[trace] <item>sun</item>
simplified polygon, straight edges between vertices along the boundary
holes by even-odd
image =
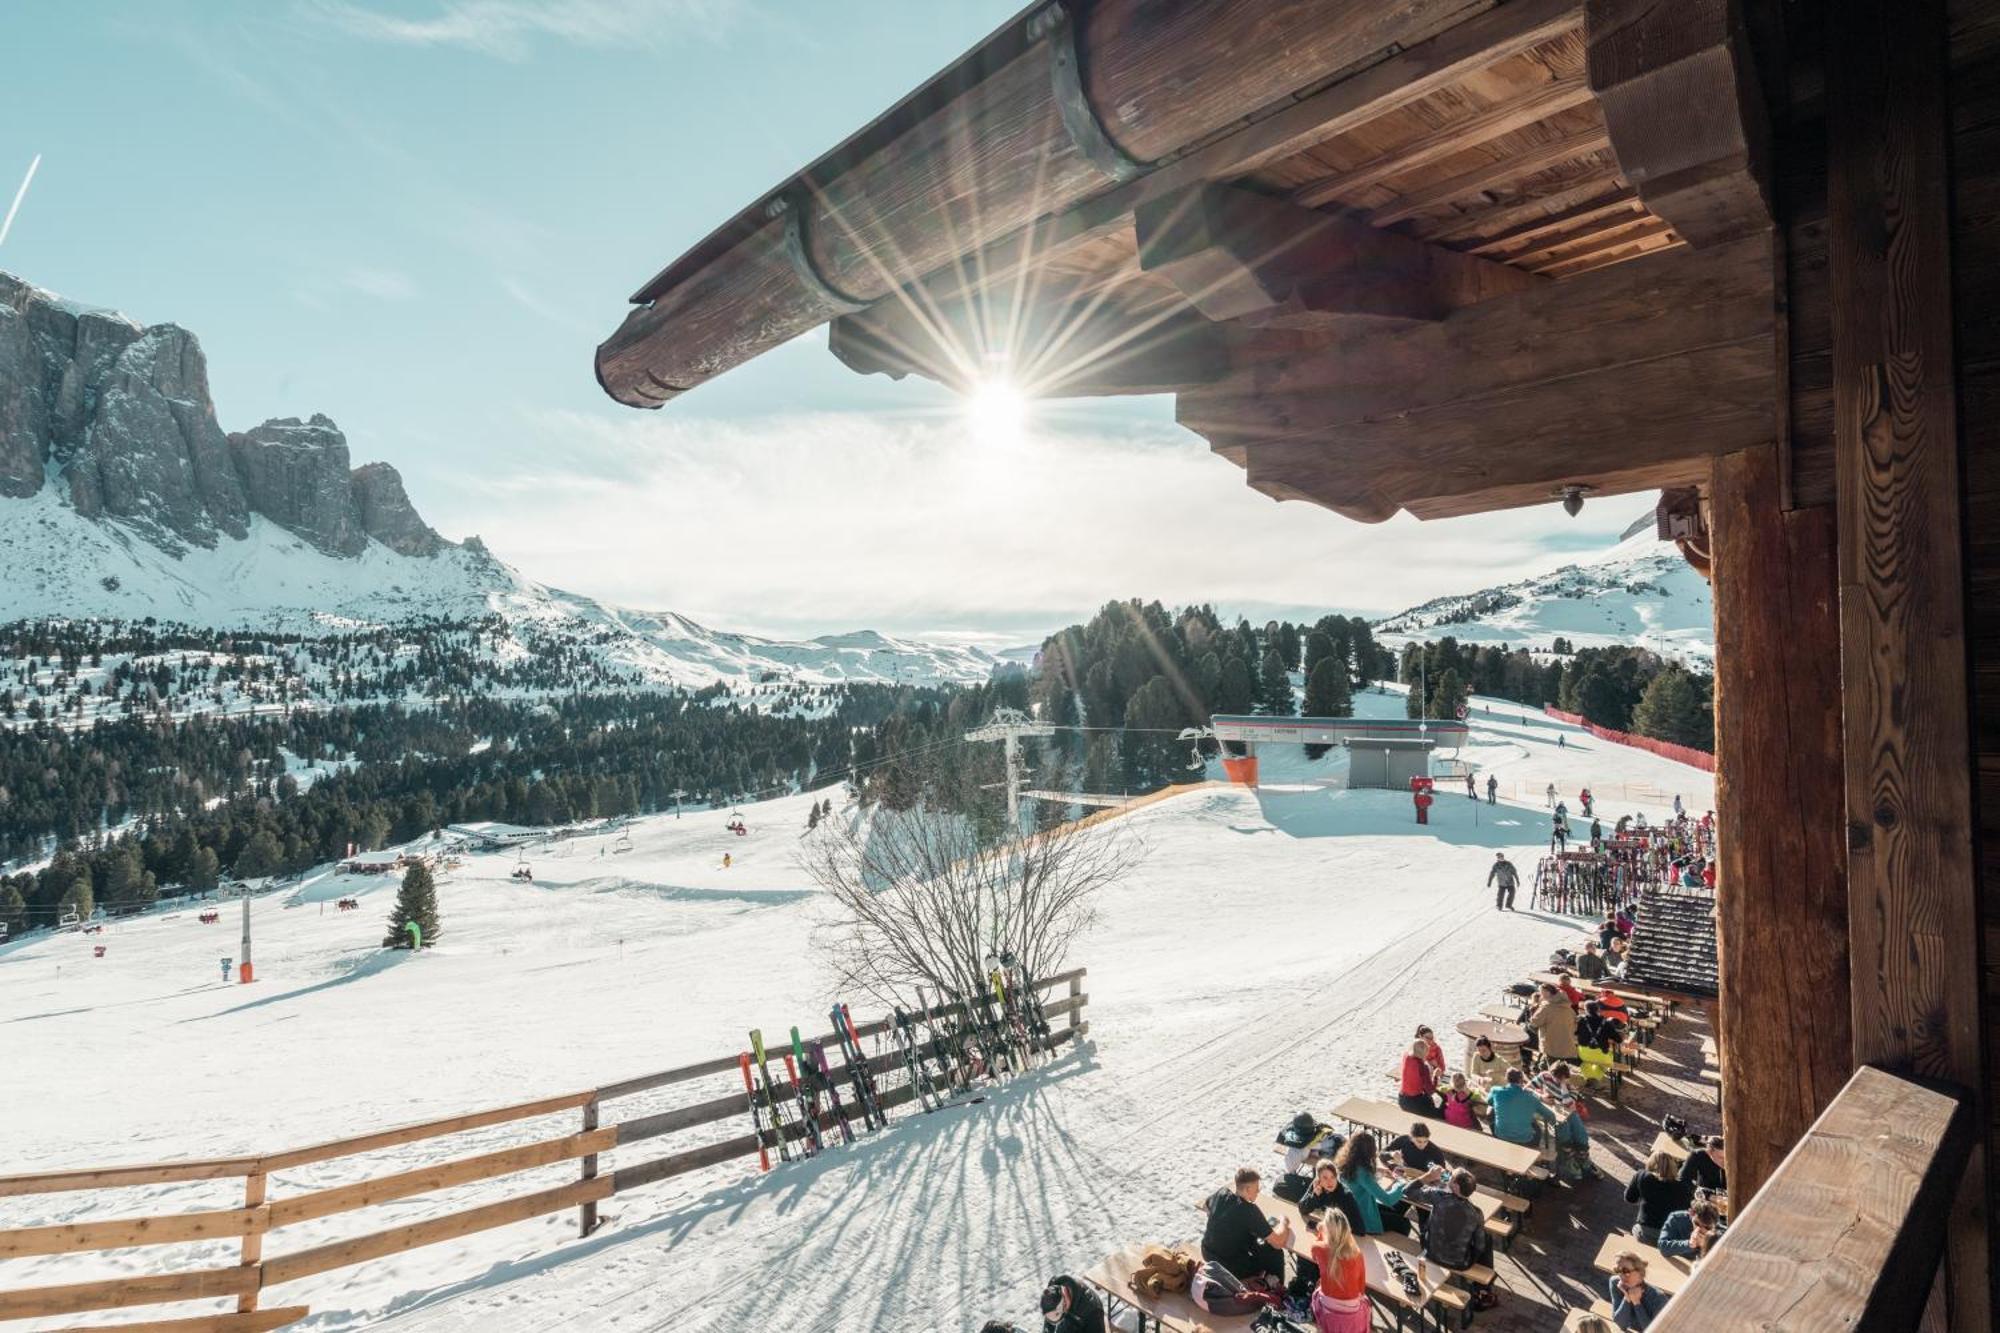
[[[983,444],[997,446],[1018,444],[1023,437],[1028,415],[1028,399],[1016,385],[1006,378],[994,376],[981,379],[966,397],[965,409],[974,439]]]

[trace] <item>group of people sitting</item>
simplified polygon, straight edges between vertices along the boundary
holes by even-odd
[[[1302,1114],[1279,1138],[1287,1148],[1288,1169],[1273,1191],[1293,1203],[1312,1234],[1310,1258],[1300,1257],[1289,1285],[1285,1280],[1285,1255],[1296,1243],[1288,1222],[1268,1217],[1258,1202],[1263,1186],[1260,1172],[1248,1166],[1237,1171],[1233,1183],[1205,1200],[1207,1219],[1201,1244],[1203,1264],[1218,1266],[1251,1292],[1266,1293],[1294,1319],[1310,1319],[1321,1333],[1367,1333],[1372,1311],[1358,1237],[1386,1234],[1419,1237],[1425,1259],[1456,1271],[1491,1265],[1492,1247],[1483,1212],[1473,1200],[1479,1183],[1472,1170],[1450,1167],[1422,1121],[1378,1151],[1376,1136],[1364,1130],[1347,1139]],[[1491,1293],[1476,1287],[1475,1301],[1491,1305]],[[1203,1291],[1191,1288],[1198,1304],[1212,1308]]]

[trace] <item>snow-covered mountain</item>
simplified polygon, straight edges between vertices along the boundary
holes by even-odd
[[[205,360],[195,335],[170,323],[145,327],[114,313],[81,306],[0,272],[0,597],[0,624],[27,619],[94,619],[314,637],[394,627],[413,649],[426,632],[500,618],[507,632],[480,636],[500,658],[552,650],[589,658],[578,678],[608,687],[687,688],[775,681],[806,685],[864,681],[983,681],[1002,660],[977,646],[894,639],[868,630],[791,642],[709,629],[675,614],[617,608],[535,582],[493,556],[477,539],[448,543],[420,519],[388,463],[351,468],[346,439],[328,417],[274,419],[242,433],[224,434],[208,389]]]
[[[1529,579],[1429,601],[1376,623],[1377,638],[1392,645],[1451,636],[1463,641],[1545,649],[1560,636],[1578,647],[1634,645],[1708,669],[1714,661],[1714,639],[1710,587],[1672,545],[1657,541],[1651,521],[1634,525],[1622,542],[1595,557]]]

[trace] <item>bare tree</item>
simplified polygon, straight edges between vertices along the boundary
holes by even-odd
[[[1010,951],[1028,977],[1041,978],[1059,972],[1075,939],[1095,921],[1098,891],[1127,874],[1144,848],[1116,822],[1084,831],[1071,824],[1038,833],[985,835],[964,816],[921,807],[900,811],[877,808],[869,817],[825,821],[805,839],[801,856],[805,870],[826,893],[827,907],[815,941],[842,991],[861,990],[884,1004],[898,1003],[919,986],[971,995],[984,987],[990,959]]]

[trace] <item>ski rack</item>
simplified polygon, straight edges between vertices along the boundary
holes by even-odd
[[[263,1289],[530,1218],[576,1208],[580,1235],[600,1226],[599,1202],[622,1192],[787,1146],[802,1150],[806,1136],[797,1070],[768,1088],[775,1104],[795,1112],[778,1130],[759,1122],[756,1131],[625,1164],[601,1164],[602,1155],[651,1139],[746,1117],[755,1094],[755,1062],[740,1053],[609,1084],[370,1132],[324,1143],[226,1158],[123,1165],[0,1176],[0,1198],[12,1198],[20,1225],[0,1231],[0,1255],[85,1253],[117,1248],[240,1238],[241,1263],[224,1267],[163,1266],[162,1272],[63,1285],[0,1289],[0,1321],[234,1296],[238,1311],[230,1328],[273,1328],[309,1313],[303,1305],[259,1310]],[[565,1162],[578,1162],[578,1179],[524,1193],[502,1193],[437,1216],[266,1257],[263,1251],[298,1223],[357,1210],[391,1198],[420,1199],[445,1188],[492,1181]],[[73,1200],[38,1221],[26,1217],[17,1196],[84,1193],[149,1183],[243,1179],[243,1208],[134,1219],[111,1198],[105,1216],[80,1216]],[[363,1161],[346,1180],[337,1166],[315,1171],[315,1188],[269,1198],[275,1174],[502,1125],[516,1125],[514,1146],[470,1154],[465,1143],[439,1147],[437,1157],[384,1176]],[[1032,982],[1036,996],[1066,984],[1068,995],[1044,1007],[1048,1019],[1068,1019],[1046,1044],[1050,1051],[1087,1036],[1085,969],[1079,968]],[[617,1121],[603,1121],[605,1104],[703,1080],[728,1092]],[[882,1113],[919,1103],[915,1087],[877,1083]],[[862,1060],[873,1077],[901,1068],[905,1056],[892,1045]],[[908,1015],[937,1034],[956,1006],[941,1003]],[[856,1042],[893,1032],[893,1017],[854,1023]],[[800,1044],[838,1051],[837,1037],[830,1033]],[[767,1050],[782,1061],[794,1055],[789,1039]],[[823,1150],[838,1146],[835,1140],[822,1127]],[[848,1070],[835,1066],[830,1082],[847,1078]],[[556,1126],[549,1117],[581,1116]],[[976,1087],[958,1103],[982,1098]]]

